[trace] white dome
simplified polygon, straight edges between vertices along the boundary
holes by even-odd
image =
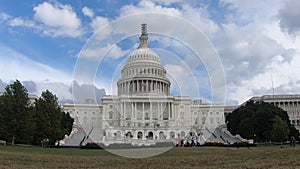
[[[130,64],[134,62],[138,62],[142,61],[145,62],[149,61],[151,62],[155,62],[159,64],[161,64],[161,61],[159,56],[151,49],[147,47],[148,48],[139,48],[133,51],[130,55],[127,61],[127,64]]]
[[[160,57],[151,49],[148,46],[147,39],[148,41],[148,35],[145,29],[145,25],[142,25],[142,33],[140,37],[140,44],[138,48],[132,52],[129,56],[126,64],[123,68],[121,74],[122,72],[122,76],[118,83],[118,95],[131,94],[145,94],[154,93],[158,94],[169,95],[170,81],[166,77],[166,71],[163,66],[161,62]]]

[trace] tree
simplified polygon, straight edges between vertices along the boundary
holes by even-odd
[[[29,143],[32,138],[33,126],[32,122],[31,115],[28,93],[26,88],[22,85],[20,81],[16,80],[13,84],[7,85],[3,94],[0,99],[0,135],[1,139],[4,139],[10,142],[13,140],[17,143]]]
[[[299,139],[299,132],[295,128],[290,122],[289,118],[286,111],[285,111],[280,108],[268,103],[262,102],[257,102],[249,101],[246,105],[238,108],[228,115],[226,119],[227,123],[228,130],[233,134],[239,134],[243,137],[249,139],[255,138],[254,139],[259,142],[264,141],[274,140],[276,134],[276,141],[278,140],[277,135],[282,137],[282,139],[286,139],[285,135],[292,136]],[[288,130],[284,130],[281,128],[283,132],[276,132],[279,123],[281,124],[285,124],[288,126]],[[281,120],[283,121],[279,121],[278,118]]]
[[[282,120],[278,115],[275,115],[273,126],[272,130],[271,131],[272,140],[274,141],[281,142],[284,140],[288,139],[289,133],[289,127],[286,121]]]
[[[62,111],[60,106],[59,106],[57,97],[50,92],[51,91],[46,90],[46,91],[42,93],[40,98],[36,100],[35,105],[35,124],[38,126],[38,130],[37,130],[34,135],[36,145],[37,144],[42,140],[47,138],[48,139],[50,144],[54,144],[55,142],[64,138],[65,134],[69,134],[72,128],[73,120],[70,116],[69,114],[66,114]]]

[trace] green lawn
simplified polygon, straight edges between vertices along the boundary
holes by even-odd
[[[300,168],[300,146],[294,147],[285,146],[281,149],[279,146],[271,147],[255,147],[250,149],[244,148],[204,147],[199,147],[195,148],[191,147],[185,148],[182,147],[174,148],[167,152],[158,156],[147,158],[134,159],[116,156],[104,150],[65,149],[54,148],[24,147],[0,146],[0,168],[112,168],[179,168],[244,168],[289,168]]]

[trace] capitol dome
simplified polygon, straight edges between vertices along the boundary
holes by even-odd
[[[147,95],[151,94],[166,95],[170,95],[170,81],[166,77],[166,71],[163,66],[161,62],[160,58],[153,50],[148,47],[148,42],[147,25],[142,23],[142,33],[140,37],[140,43],[139,47],[132,52],[129,56],[126,64],[123,68],[121,72],[122,76],[118,82],[118,95]]]

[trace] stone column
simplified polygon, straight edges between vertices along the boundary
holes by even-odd
[[[145,113],[144,106],[144,102],[142,102],[142,118],[144,121],[145,117]]]
[[[149,82],[148,81],[150,80],[146,80],[146,92],[149,92]]]
[[[130,82],[128,80],[127,85],[127,94],[131,93],[130,92]]]
[[[168,107],[169,105],[169,119],[172,118],[172,112],[171,107],[171,103],[169,101],[168,105],[169,103]]]
[[[134,119],[134,106],[132,101],[131,104],[131,119]]]
[[[134,80],[134,92],[137,92],[136,80],[135,82]]]
[[[136,119],[137,106],[136,102],[134,102],[134,119]]]
[[[124,84],[124,93],[122,94],[126,94],[126,90],[127,86],[125,81]]]
[[[123,83],[120,85],[121,89],[121,96],[123,93]]]
[[[153,119],[153,115],[151,114],[153,114],[152,103],[151,101],[150,104],[150,113],[149,116],[151,121]]]
[[[126,113],[127,106],[126,102],[124,102],[123,115],[124,118],[126,116],[124,115],[128,113]]]

